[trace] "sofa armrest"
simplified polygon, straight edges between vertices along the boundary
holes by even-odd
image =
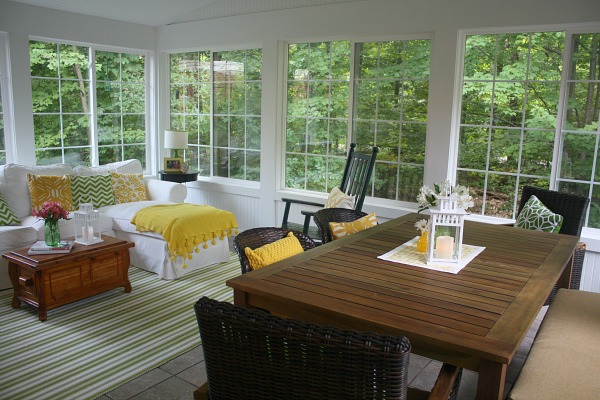
[[[149,200],[168,201],[180,203],[184,201],[187,195],[187,189],[185,185],[178,183],[168,181],[164,181],[152,178],[147,178],[145,181],[148,194]]]

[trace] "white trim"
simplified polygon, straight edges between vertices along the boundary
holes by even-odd
[[[2,118],[4,129],[4,138],[6,163],[14,162],[15,157],[14,150],[16,142],[16,132],[14,124],[13,111],[13,99],[11,73],[10,53],[8,44],[9,36],[6,32],[0,32],[0,84],[2,107]]]

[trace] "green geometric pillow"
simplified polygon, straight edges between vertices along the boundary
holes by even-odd
[[[517,227],[526,229],[542,231],[554,233],[558,233],[563,223],[563,218],[561,215],[554,213],[550,210],[533,194],[526,203],[517,218],[515,225]]]
[[[115,201],[113,191],[111,177],[110,175],[95,175],[91,176],[71,176],[71,189],[74,209],[79,209],[79,203],[93,203],[94,208],[98,208],[107,205],[114,205]]]
[[[21,222],[9,207],[1,195],[0,196],[0,225],[4,226],[13,225],[19,224]]]

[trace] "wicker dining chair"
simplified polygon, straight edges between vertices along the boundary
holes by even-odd
[[[337,208],[326,208],[317,211],[313,217],[321,238],[321,242],[324,244],[332,241],[333,239],[329,225],[330,222],[352,222],[361,218],[369,214],[351,209]]]
[[[240,233],[234,238],[233,243],[234,248],[238,255],[240,262],[242,274],[251,271],[250,263],[245,253],[245,248],[249,247],[253,250],[264,245],[274,242],[287,236],[289,232],[293,232],[295,236],[299,241],[302,247],[305,251],[316,247],[315,242],[307,235],[299,231],[292,230],[278,227],[260,227],[246,230]]]
[[[581,235],[582,229],[585,222],[586,213],[590,202],[589,198],[577,195],[524,185],[517,215],[521,212],[524,206],[531,196],[534,195],[549,209],[553,212],[563,216],[563,221],[559,233],[577,236]],[[585,243],[581,242],[576,246],[571,262],[572,270],[569,289],[579,289],[586,248]],[[556,284],[546,302],[546,305],[550,304],[558,289]]]
[[[352,399],[387,400],[427,398],[428,393],[415,389],[408,389],[408,367],[411,346],[409,340],[402,336],[395,337],[372,333],[365,333],[306,323],[274,316],[260,310],[240,308],[228,303],[203,297],[194,305],[204,354],[207,382],[194,392],[194,399],[219,400],[257,399],[266,400],[295,400]],[[455,398],[459,387],[462,369],[444,364],[429,398],[442,399]]]

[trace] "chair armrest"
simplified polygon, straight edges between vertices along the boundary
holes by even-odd
[[[282,198],[281,200],[284,202],[289,204],[292,203],[307,205],[309,205],[319,207],[323,207],[325,203],[321,203],[309,201],[299,200],[287,198]]]
[[[187,195],[187,189],[185,185],[178,183],[168,181],[164,181],[152,178],[149,178],[145,180],[149,200],[166,201],[175,202],[180,203],[184,201]]]
[[[288,229],[288,220],[290,208],[292,203],[313,206],[322,208],[325,204],[315,202],[285,198],[280,199],[285,203],[285,207],[281,226]],[[308,233],[308,228],[310,221],[311,216],[307,216],[305,213],[304,229],[303,230],[304,233]],[[302,213],[304,214],[304,210]]]

